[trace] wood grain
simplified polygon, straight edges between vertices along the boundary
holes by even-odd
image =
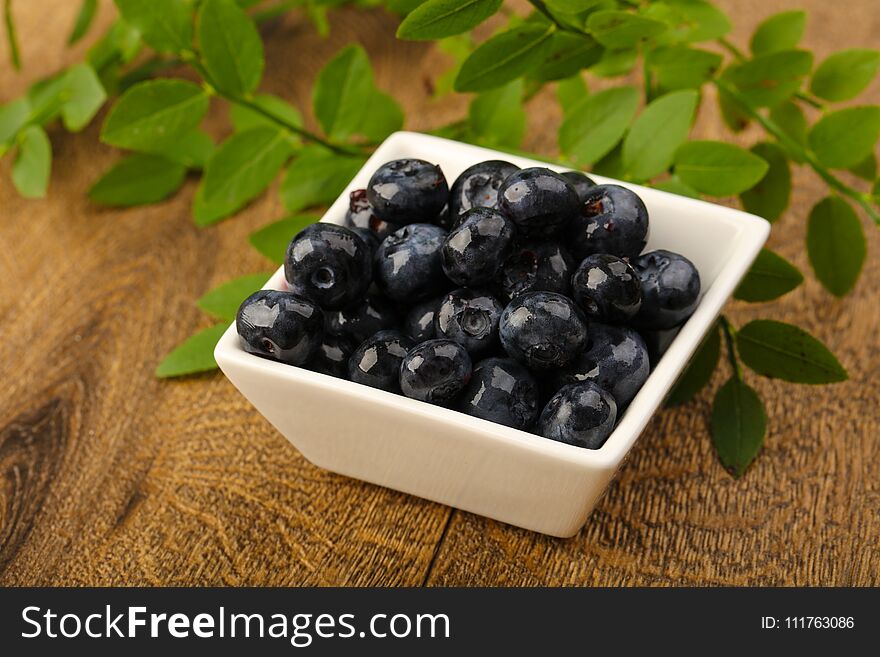
[[[283,214],[275,193],[258,200],[238,218],[208,229],[196,229],[189,217],[194,180],[175,198],[156,206],[124,211],[101,210],[85,199],[89,184],[120,155],[97,141],[99,121],[77,136],[50,130],[55,156],[49,199],[23,202],[10,187],[8,157],[0,166],[0,314],[3,318],[0,371],[0,584],[459,585],[769,584],[864,585],[880,583],[880,367],[878,267],[879,231],[867,225],[870,259],[853,295],[835,301],[812,280],[778,303],[754,306],[731,302],[727,312],[737,324],[761,316],[797,322],[828,343],[850,370],[851,382],[829,387],[792,386],[749,377],[767,401],[771,432],[764,452],[742,481],[733,481],[718,466],[706,433],[712,390],[684,408],[659,413],[583,531],[571,540],[551,539],[322,471],[302,459],[221,376],[204,376],[177,383],[158,382],[151,374],[164,352],[209,321],[192,304],[204,291],[231,277],[265,269],[267,264],[246,244],[247,233]],[[333,14],[331,38],[321,40],[303,20],[291,16],[266,28],[267,70],[263,88],[308,108],[312,81],[321,64],[352,39],[363,42],[375,63],[378,83],[405,104],[410,129],[428,128],[462,116],[467,99],[452,97],[433,102],[428,93],[433,74],[448,60],[423,44],[395,42],[393,18],[379,11],[347,10]],[[741,45],[762,16],[800,5],[812,14],[805,43],[821,56],[842,47],[880,47],[880,20],[874,0],[848,2],[846,12],[820,0],[727,0],[721,3],[738,24],[733,39]],[[60,47],[72,22],[77,3],[14,3],[26,67],[20,75],[0,64],[0,101],[19,95],[31,81],[81,57],[86,43],[68,51]],[[770,245],[808,272],[803,246],[805,216],[824,190],[814,175],[797,169],[793,206],[775,228]],[[530,103],[527,148],[552,155],[559,114],[548,91]],[[728,138],[709,97],[695,133],[703,138]],[[218,138],[228,131],[224,108],[216,104],[206,126]],[[102,3],[101,24],[113,19],[109,3]],[[737,137],[744,145],[755,142],[757,132]],[[876,82],[868,100],[880,99]]]

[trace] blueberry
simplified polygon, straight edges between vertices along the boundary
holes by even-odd
[[[581,204],[581,212],[570,222],[567,232],[568,239],[566,243],[575,257],[581,259],[595,253],[607,253],[623,257],[636,257],[643,249],[647,241],[649,222],[647,210],[639,196],[624,187],[609,184],[594,186],[586,191],[586,198]]]
[[[377,215],[386,221],[395,224],[427,223],[434,222],[447,203],[449,191],[447,182],[439,166],[419,159],[400,159],[384,163],[372,176],[367,187],[367,199]]]
[[[473,208],[483,207],[498,208],[498,191],[505,179],[520,169],[516,166],[506,161],[492,160],[478,163],[468,168],[458,176],[451,187],[449,201],[449,212],[454,221],[463,213]]]
[[[514,227],[511,221],[499,212],[489,208],[476,208],[466,212],[457,227],[450,231],[444,243],[441,253],[443,270],[448,278],[456,284],[469,286],[485,284],[492,280],[502,263],[514,236]]]
[[[566,386],[556,393],[542,410],[538,423],[538,433],[544,437],[571,445],[591,449],[599,449],[613,430],[617,412],[616,404],[612,396],[594,383],[587,381]]]
[[[403,332],[410,337],[417,343],[420,343],[435,337],[434,323],[436,314],[443,300],[443,297],[429,299],[418,303],[410,309],[403,323]]]
[[[312,300],[323,308],[330,310],[342,308],[361,298],[371,283],[372,264],[370,260],[370,250],[361,237],[348,228],[326,223],[317,223],[309,226],[298,233],[289,244],[285,260],[285,276],[291,291]]]
[[[651,330],[641,330],[641,335],[647,347],[650,364],[652,369],[656,366],[671,344],[680,331],[680,326],[672,329],[655,331]]]
[[[514,223],[523,235],[549,237],[579,212],[580,204],[575,189],[564,177],[548,169],[540,167],[532,167],[515,172],[506,179],[499,190],[499,207]]]
[[[351,191],[349,199],[349,208],[346,213],[344,223],[345,227],[365,229],[373,233],[379,242],[398,227],[382,220],[375,213],[367,198],[367,193],[365,189]]]
[[[621,323],[630,320],[638,311],[641,304],[641,285],[637,273],[624,259],[608,254],[596,254],[586,257],[572,277],[572,297],[584,312],[588,319],[611,323]]]
[[[591,323],[588,330],[589,342],[587,349],[573,360],[566,368],[552,373],[552,379],[557,390],[565,385],[586,381],[591,381],[610,393],[615,399],[618,409],[624,408],[632,399],[644,383],[650,372],[648,348],[642,337],[633,329],[596,323]]]
[[[348,362],[348,376],[352,381],[383,390],[396,393],[400,393],[399,376],[400,366],[407,353],[413,346],[413,341],[398,331],[386,330],[377,333],[365,341],[353,352]]]
[[[351,355],[355,349],[356,343],[346,336],[336,335],[325,332],[322,343],[310,363],[310,368],[314,371],[345,379],[348,378],[348,363]]]
[[[475,365],[472,377],[457,403],[457,409],[464,413],[521,430],[530,428],[534,423],[539,411],[539,401],[538,386],[536,380],[524,366],[509,358],[486,358]]]
[[[587,323],[582,313],[570,299],[560,294],[548,292],[532,292],[520,296],[511,301],[501,314],[499,325],[499,335],[507,353],[532,369],[543,370],[564,366],[578,355],[587,345]]]
[[[497,276],[497,282],[510,300],[527,292],[545,291],[568,294],[574,263],[568,252],[556,242],[543,242],[529,241],[514,247],[502,265]]]
[[[286,291],[260,290],[249,296],[240,306],[236,316],[236,327],[243,349],[254,354],[298,366],[305,365],[314,356],[322,341],[324,320],[322,311],[310,300]]]
[[[378,287],[387,296],[395,301],[411,303],[425,297],[443,292],[448,285],[441,263],[441,251],[447,232],[436,225],[418,223],[405,226],[385,238],[375,255],[375,276]]]
[[[679,254],[664,250],[657,250],[643,255],[633,262],[641,282],[642,304],[634,322],[640,328],[651,330],[661,330],[673,328],[683,323],[694,311],[698,302],[701,286],[699,273],[691,261]]]
[[[436,404],[444,404],[452,401],[470,380],[472,367],[471,359],[462,345],[451,340],[441,339],[433,339],[422,343],[412,348],[406,355],[400,367],[400,386],[404,395],[411,398]]]
[[[395,328],[399,321],[399,316],[395,306],[385,299],[376,295],[368,295],[367,297],[341,310],[326,313],[326,330],[332,333],[349,337],[357,345],[379,331]]]
[[[437,312],[434,322],[435,335],[439,338],[451,339],[463,345],[472,356],[484,355],[497,344],[499,316],[504,308],[495,298],[486,293],[469,289],[463,288],[451,292],[444,298]]]
[[[560,174],[571,183],[575,190],[581,203],[585,201],[588,191],[593,187],[597,185],[590,177],[579,171],[568,171]]]

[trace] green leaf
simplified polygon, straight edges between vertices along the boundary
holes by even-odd
[[[588,96],[588,89],[583,77],[578,74],[558,82],[556,89],[556,96],[564,115],[566,116]]]
[[[341,193],[361,167],[365,160],[357,157],[342,157],[319,147],[314,146],[305,148],[289,167],[281,185],[280,193],[283,204],[288,211],[293,212],[306,208],[330,203]]]
[[[263,272],[235,278],[214,288],[202,296],[197,302],[197,306],[203,311],[229,322],[234,321],[239,307],[244,299],[263,287],[271,275],[271,272]]]
[[[545,3],[550,9],[566,14],[577,14],[587,10],[603,2],[603,0],[546,0]]]
[[[666,24],[660,21],[624,11],[610,10],[604,10],[591,13],[586,24],[587,29],[596,40],[607,48],[616,49],[628,48],[636,45],[643,39],[656,36],[666,31]]]
[[[648,4],[643,11],[644,16],[664,21],[668,26],[667,31],[658,37],[657,41],[665,44],[690,43],[715,40],[727,34],[732,28],[730,21],[725,14],[711,3],[704,0],[665,0],[665,2],[655,2]]]
[[[722,57],[716,53],[680,46],[676,46],[655,50],[650,53],[650,65],[656,73],[658,86],[663,90],[699,89],[707,80],[711,78],[721,65]]]
[[[249,242],[263,255],[273,262],[279,265],[283,263],[288,245],[294,236],[298,234],[305,227],[318,221],[320,217],[313,215],[298,215],[285,218],[270,224],[249,235]]]
[[[737,345],[741,361],[760,375],[796,383],[821,384],[843,381],[849,378],[846,371],[831,352],[819,341],[800,328],[786,323],[770,320],[754,320],[738,331],[736,335]]]
[[[817,277],[826,289],[836,296],[843,297],[853,288],[859,277],[866,255],[866,242],[860,220],[850,205],[840,197],[830,196],[819,202],[810,212],[807,231],[807,248],[810,261]]]
[[[561,150],[579,164],[584,165],[594,163],[608,153],[622,137],[634,115],[638,106],[639,94],[635,88],[627,86],[608,89],[589,96],[573,110],[564,120],[559,130],[559,143]]]
[[[729,93],[722,88],[718,89],[718,103],[722,118],[725,124],[732,131],[736,133],[742,132],[750,124],[751,118],[746,114],[744,106],[740,103]]]
[[[202,169],[214,151],[215,145],[211,137],[201,130],[196,128],[180,135],[173,142],[159,142],[153,147],[141,149],[141,151],[158,155],[183,165],[188,168]]]
[[[682,145],[675,154],[675,171],[681,180],[698,191],[713,196],[721,197],[738,194],[750,188],[763,178],[768,169],[768,164],[761,158],[733,144],[711,141],[693,141]]]
[[[780,297],[799,286],[803,281],[803,276],[797,268],[781,256],[768,249],[762,249],[759,253],[746,275],[735,291],[734,297],[741,300],[751,302],[758,302],[769,301]]]
[[[27,124],[31,111],[30,103],[27,97],[23,96],[7,104],[0,107],[0,153],[2,153],[3,146],[9,144],[23,127]]]
[[[18,153],[12,168],[12,179],[17,190],[24,198],[41,198],[46,196],[50,173],[52,156],[51,145],[45,131],[39,126],[32,125],[26,128],[20,133],[18,141]]]
[[[686,140],[692,123],[698,99],[697,91],[687,90],[669,93],[651,102],[634,122],[623,142],[623,164],[634,180],[647,180],[661,173],[671,166],[676,149]]]
[[[530,72],[530,77],[543,81],[552,81],[570,77],[592,66],[600,60],[604,50],[599,44],[590,38],[568,32],[559,31],[553,35],[551,47],[543,62]]]
[[[217,343],[228,328],[228,323],[220,323],[196,333],[173,350],[160,364],[154,374],[159,378],[170,378],[214,370],[217,366],[213,353]]]
[[[779,218],[788,206],[792,187],[789,163],[784,151],[776,143],[763,142],[755,145],[750,149],[752,153],[763,159],[768,165],[767,173],[757,184],[741,193],[740,199],[746,211],[762,217],[773,223]]]
[[[165,199],[178,190],[184,181],[186,170],[185,166],[156,155],[146,154],[134,154],[119,161],[98,180],[89,190],[89,198],[98,203],[109,206],[126,207],[156,203]]]
[[[622,156],[622,143],[619,143],[593,165],[592,171],[600,175],[611,178],[621,178],[625,177],[626,173],[623,167]]]
[[[632,72],[638,58],[638,49],[634,48],[614,50],[605,50],[599,62],[594,65],[590,68],[590,72],[598,77],[605,78],[613,78],[627,75]]]
[[[31,108],[30,123],[44,125],[55,119],[59,115],[66,98],[66,76],[62,73],[41,80],[35,83],[28,89],[27,96]]]
[[[523,85],[522,79],[518,79],[506,85],[477,95],[470,103],[468,123],[471,132],[478,143],[491,147],[505,147],[518,148],[524,135],[526,126],[526,114],[522,105]]]
[[[751,51],[755,56],[795,48],[802,37],[805,29],[807,16],[804,10],[793,10],[778,13],[771,16],[759,24],[751,38],[750,47]]]
[[[501,86],[518,77],[544,60],[551,46],[555,27],[534,23],[525,23],[514,28],[491,37],[477,48],[462,65],[455,82],[455,89],[460,92],[473,91],[481,91]]]
[[[145,42],[155,50],[166,53],[181,53],[192,49],[192,6],[183,0],[115,0],[115,4],[124,20],[138,31]]]
[[[872,152],[880,134],[880,106],[861,106],[848,108],[829,113],[822,117],[811,129],[808,136],[809,145],[821,163],[830,168],[847,168],[857,165]]]
[[[788,137],[801,146],[806,146],[807,142],[808,124],[805,115],[799,105],[792,101],[787,101],[770,109],[770,119],[777,124]],[[801,160],[793,154],[789,154],[796,162]]]
[[[701,194],[681,181],[678,177],[674,175],[663,181],[651,184],[653,188],[686,197],[697,199],[701,198]]]
[[[877,159],[873,152],[872,152],[859,163],[848,169],[851,173],[868,182],[873,182],[877,177]]]
[[[403,112],[396,100],[389,95],[378,90],[374,90],[372,94],[368,95],[365,99],[362,120],[358,132],[367,139],[376,142],[382,141],[390,134],[402,128],[404,119]]]
[[[756,392],[743,382],[731,377],[719,390],[714,401],[711,422],[712,440],[722,465],[736,478],[741,477],[760,451],[766,434],[766,412],[762,401]]]
[[[199,7],[197,25],[198,34],[203,62],[214,85],[221,90],[234,96],[244,96],[254,91],[259,84],[264,68],[263,44],[252,19],[232,0],[204,0]]]
[[[76,43],[85,36],[93,22],[97,7],[97,0],[83,0],[72,30],[67,42],[69,46]]]
[[[803,77],[809,74],[813,58],[811,52],[800,50],[785,50],[757,56],[751,60],[728,69],[723,76],[736,86],[749,104],[758,107],[768,107],[776,105],[787,99],[800,89]]]
[[[93,68],[89,64],[81,63],[70,68],[66,74],[65,79],[66,99],[61,107],[62,120],[67,130],[73,132],[77,132],[81,130],[87,125],[102,106],[107,97],[105,90]]]
[[[258,127],[244,132],[236,133],[218,147],[206,164],[204,177],[202,181],[203,194],[202,199],[206,204],[226,209],[226,215],[231,214],[262,193],[282,168],[292,152],[292,145],[284,133],[265,127]],[[198,221],[203,224],[211,222]]]
[[[269,94],[259,94],[250,101],[271,115],[280,119],[289,124],[301,127],[303,123],[302,116],[298,110],[280,97]],[[257,127],[272,127],[277,129],[278,123],[255,110],[243,105],[232,103],[230,107],[230,118],[234,128],[239,133]]]
[[[666,406],[673,407],[683,404],[691,400],[709,381],[717,365],[720,354],[720,334],[718,324],[714,323],[701,343],[689,364],[676,383],[666,401]]]
[[[880,69],[880,51],[864,49],[850,49],[834,53],[822,62],[814,72],[810,87],[811,93],[830,101],[841,101],[853,98],[863,91],[873,80]]]
[[[104,123],[100,138],[107,144],[134,150],[148,150],[159,142],[171,141],[195,127],[202,119],[207,111],[209,102],[207,95],[198,87],[191,83],[180,80],[163,79],[147,81],[131,87],[115,104]]]
[[[496,13],[502,4],[502,0],[428,0],[409,13],[397,30],[397,37],[402,39],[419,40],[438,39],[468,31]]]
[[[11,0],[5,0],[4,5],[4,22],[7,40],[9,46],[10,60],[16,71],[21,71],[21,60],[19,47],[17,33],[12,13]]]

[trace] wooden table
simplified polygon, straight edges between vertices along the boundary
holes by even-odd
[[[792,386],[748,376],[767,401],[771,432],[763,453],[745,477],[735,482],[717,464],[707,431],[711,392],[680,409],[660,412],[647,429],[628,463],[581,533],[568,541],[549,538],[320,470],[307,462],[218,374],[165,383],[152,378],[155,366],[169,349],[209,321],[192,303],[207,289],[232,277],[269,268],[245,240],[249,232],[284,213],[271,193],[234,219],[208,229],[195,228],[189,216],[194,180],[174,199],[156,206],[122,211],[100,209],[86,200],[86,188],[120,155],[98,143],[98,121],[79,136],[51,129],[55,158],[48,200],[25,202],[10,187],[8,157],[0,166],[0,310],[3,318],[0,369],[0,584],[449,585],[863,585],[880,583],[880,341],[877,334],[880,317],[880,230],[867,226],[870,260],[855,292],[840,302],[822,290],[810,274],[805,285],[778,303],[754,306],[731,302],[726,311],[738,324],[758,315],[797,322],[826,342],[849,368],[851,382],[829,387]],[[412,130],[433,126],[463,115],[464,99],[428,100],[427,81],[445,57],[419,44],[393,41],[394,19],[378,11],[348,10],[333,15],[331,38],[322,41],[304,21],[290,17],[266,31],[268,68],[264,88],[308,108],[311,80],[323,61],[349,40],[360,39],[374,59],[378,81],[406,106]],[[722,4],[738,25],[732,40],[743,46],[760,18],[781,9],[804,5],[812,13],[804,42],[821,57],[841,47],[880,47],[880,14],[875,0],[828,3],[823,0],[725,0]],[[78,2],[13,2],[23,43],[24,72],[16,75],[4,58],[0,70],[0,102],[19,95],[30,81],[82,56],[86,44],[65,51],[63,44]],[[799,168],[792,208],[774,229],[770,245],[808,272],[803,243],[806,214],[825,191],[814,175]],[[544,92],[530,103],[528,148],[552,155],[560,111]],[[694,132],[705,139],[725,135],[711,97]],[[215,107],[207,125],[219,137],[226,131],[225,110]],[[100,22],[106,26],[113,12],[104,2]],[[880,101],[880,86],[873,84],[869,101]],[[758,133],[746,132],[739,141],[753,144]]]

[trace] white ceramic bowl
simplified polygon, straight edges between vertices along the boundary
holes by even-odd
[[[666,248],[686,255],[699,268],[703,296],[693,316],[686,322],[603,446],[598,451],[574,447],[440,407],[248,354],[240,347],[234,323],[215,347],[216,362],[235,386],[306,458],[320,467],[542,533],[563,537],[577,533],[649,420],[656,411],[767,238],[770,226],[765,220],[743,212],[647,188],[621,183],[640,194],[651,215],[648,249]],[[549,165],[528,159],[423,134],[400,132],[391,135],[375,152],[321,220],[342,223],[351,190],[365,187],[373,171],[385,161],[414,156],[440,165],[450,183],[467,167],[482,160],[504,159],[523,167]],[[265,286],[281,290],[284,279],[281,267]],[[615,182],[596,176],[598,182]]]

